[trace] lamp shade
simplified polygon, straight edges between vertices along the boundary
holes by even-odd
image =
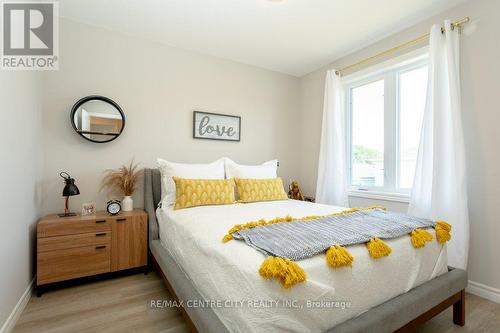
[[[70,175],[65,172],[63,172],[59,175],[65,180],[65,186],[62,193],[62,196],[66,197],[70,196],[79,195],[80,193],[79,189],[78,188],[75,184],[75,180],[69,176]]]

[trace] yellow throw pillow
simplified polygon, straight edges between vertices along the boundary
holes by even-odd
[[[239,194],[240,202],[252,202],[263,201],[280,200],[284,200],[288,199],[287,195],[284,189],[282,179],[278,177],[279,178],[265,179],[244,179],[236,178],[235,180],[237,188]]]
[[[208,205],[216,205],[231,204],[235,202],[234,189],[234,179],[188,179],[176,177],[173,177],[176,187],[176,199],[174,208],[175,210],[185,208]]]

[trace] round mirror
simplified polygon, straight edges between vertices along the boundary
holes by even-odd
[[[119,105],[110,99],[102,96],[89,96],[81,99],[73,106],[70,117],[73,128],[82,137],[92,142],[99,143],[109,142],[117,138],[123,131],[125,124],[125,116]]]

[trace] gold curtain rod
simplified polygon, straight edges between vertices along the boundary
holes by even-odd
[[[362,65],[370,63],[376,60],[385,56],[418,44],[423,42],[429,39],[431,33],[427,33],[412,40],[389,49],[350,65],[343,68],[335,71],[335,74],[341,76],[343,72]],[[467,24],[470,20],[469,16],[462,19],[452,23],[452,28],[461,28],[463,24]],[[442,28],[443,33],[445,28]]]

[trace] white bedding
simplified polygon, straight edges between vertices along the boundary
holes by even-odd
[[[241,241],[233,240],[223,245],[221,239],[234,224],[289,215],[296,217],[327,214],[343,210],[343,208],[291,200],[244,204],[198,207],[174,211],[172,207],[157,208],[161,242],[181,268],[186,272],[199,292],[205,299],[219,302],[212,304],[216,314],[231,332],[322,332],[373,307],[409,290],[447,271],[446,247],[438,244],[435,240],[427,243],[424,248],[414,249],[408,236],[386,241],[393,250],[390,256],[375,260],[370,257],[365,245],[349,246],[349,250],[354,257],[353,268],[332,269],[326,263],[324,254],[297,262],[307,272],[307,282],[286,290],[273,280],[264,280],[257,272],[265,256]],[[350,306],[342,309],[342,304],[326,303],[327,307],[317,308],[309,307],[307,301],[339,301],[350,302]],[[225,300],[244,301],[243,303],[230,303]],[[290,300],[284,308],[282,300]]]

